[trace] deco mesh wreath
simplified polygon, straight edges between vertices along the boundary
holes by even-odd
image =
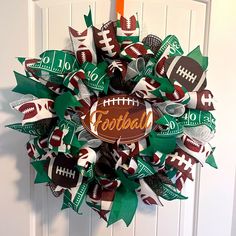
[[[32,137],[26,145],[28,154],[37,173],[34,183],[47,183],[55,196],[64,195],[62,210],[69,207],[78,212],[83,200],[110,225],[121,219],[129,226],[135,213],[139,196],[145,204],[162,205],[160,198],[168,200],[187,199],[180,193],[187,179],[193,180],[192,169],[196,163],[204,164],[205,162],[217,168],[213,155],[213,149],[209,143],[215,133],[215,120],[210,111],[214,110],[213,95],[206,87],[206,71],[209,58],[202,56],[199,46],[185,56],[176,36],[170,35],[163,40],[154,35],[147,35],[141,42],[139,36],[139,24],[135,15],[128,18],[121,16],[117,22],[107,22],[100,30],[93,26],[91,12],[85,18],[87,28],[81,33],[70,27],[69,32],[74,51],[47,50],[41,54],[39,59],[17,58],[25,67],[26,76],[15,72],[17,84],[13,91],[24,95],[21,99],[11,104],[12,108],[24,114],[22,123],[8,125],[8,127],[28,134]]]

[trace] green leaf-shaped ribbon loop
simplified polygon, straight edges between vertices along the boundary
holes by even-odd
[[[128,226],[131,222],[135,214],[138,203],[138,199],[135,191],[131,191],[127,189],[122,183],[121,186],[117,189],[111,211],[109,217],[107,226],[108,226],[122,219],[125,223]]]
[[[162,152],[163,153],[168,154],[174,151],[176,147],[176,136],[158,136],[158,135],[155,131],[151,131],[150,134],[149,138],[150,144],[147,148],[142,151],[141,154],[147,155],[149,156],[153,156],[156,151]]]
[[[36,171],[37,172],[36,177],[34,182],[37,183],[47,183],[51,182],[51,180],[48,176],[44,168],[44,165],[48,164],[49,160],[40,160],[42,161],[37,161],[31,162],[31,164],[34,168]]]
[[[203,56],[200,49],[200,46],[197,47],[188,54],[187,56],[193,59],[200,64],[200,65],[204,71],[207,69],[208,65],[208,57]]]
[[[31,94],[38,98],[46,98],[53,99],[53,94],[50,90],[40,83],[32,79],[17,72],[14,72],[17,83],[17,85],[12,91],[17,93],[26,94]]]
[[[122,171],[118,169],[116,172],[118,177],[121,182],[121,184],[116,191],[115,196],[110,214],[108,221],[108,226],[122,219],[125,223],[128,226],[131,222],[133,218],[137,208],[138,200],[137,195],[135,191],[139,186],[140,184],[135,182],[135,181],[128,179]]]
[[[64,117],[66,110],[70,107],[78,107],[82,105],[80,103],[69,91],[59,96],[55,99],[54,110],[55,108],[56,113],[61,120],[65,118]]]
[[[90,7],[88,15],[84,15],[84,19],[87,27],[93,26],[92,16],[91,9]]]
[[[212,152],[207,158],[205,162],[211,166],[212,167],[216,169],[218,169],[218,167],[215,160],[213,153],[215,149],[215,148],[216,147],[212,148]]]
[[[182,200],[188,199],[188,197],[184,196],[180,193],[175,190],[174,189],[174,188],[166,184],[163,184],[162,187],[163,188],[163,192],[161,196],[163,198],[166,200],[170,201],[173,200],[177,199]]]

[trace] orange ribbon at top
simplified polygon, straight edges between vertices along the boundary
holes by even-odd
[[[116,7],[117,19],[121,18],[119,17],[122,16],[123,16],[124,12],[124,0],[116,0]]]

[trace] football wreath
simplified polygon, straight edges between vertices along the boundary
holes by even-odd
[[[21,99],[11,103],[11,107],[23,115],[21,123],[7,125],[7,127],[32,135],[26,146],[33,168],[37,171],[35,183],[46,183],[55,197],[63,196],[62,209],[71,208],[79,213],[80,207],[84,201],[110,225],[122,219],[129,226],[135,213],[139,199],[148,205],[162,205],[162,199],[171,200],[188,198],[181,193],[186,181],[195,179],[192,172],[197,163],[207,163],[217,168],[213,154],[214,148],[209,144],[215,133],[215,119],[211,112],[214,108],[214,97],[210,90],[206,90],[206,71],[208,64],[208,58],[203,56],[198,46],[185,56],[178,39],[173,35],[167,36],[163,41],[155,35],[147,35],[142,41],[139,34],[139,22],[135,15],[128,18],[121,15],[116,22],[109,21],[99,29],[92,25],[91,11],[85,18],[87,28],[81,33],[69,26],[69,30],[73,51],[59,50],[47,50],[37,58],[18,58],[25,70],[25,75],[15,72],[17,84],[13,91],[24,95]]]

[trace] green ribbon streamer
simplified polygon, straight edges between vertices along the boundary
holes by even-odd
[[[135,191],[131,191],[122,184],[121,184],[119,188],[116,191],[111,211],[109,217],[107,226],[109,226],[114,223],[122,219],[125,223],[128,226],[131,222],[133,218],[137,208],[138,203],[138,199]]]
[[[95,209],[96,209],[96,211],[100,212],[101,208],[101,205],[94,203],[93,203],[86,201],[86,203],[90,208]]]
[[[215,159],[213,155],[212,155],[208,156],[208,157],[205,162],[211,166],[212,167],[216,169],[218,169],[218,167],[216,163]]]
[[[211,131],[215,131],[215,119],[211,112],[207,111],[203,111],[195,109],[189,109],[183,116],[179,117],[179,122],[184,126],[189,127],[193,127],[201,125],[205,125],[210,128]]]
[[[11,91],[18,93],[25,94],[31,94],[37,97],[38,98],[44,98],[53,99],[54,97],[53,93],[50,90],[40,83],[19,73],[14,71],[15,77],[17,82],[17,86]]]
[[[82,183],[79,187],[73,199],[72,200],[72,196],[69,190],[67,189],[65,190],[64,195],[63,204],[61,210],[66,209],[70,207],[71,208],[76,212],[79,213],[79,210],[82,204],[87,192],[88,188],[88,183]]]
[[[59,126],[60,129],[63,130],[63,127],[67,127],[68,131],[69,130],[67,134],[63,139],[63,140],[65,143],[66,144],[72,145],[71,144],[73,139],[75,135],[75,133],[76,127],[74,122],[67,120],[61,120],[58,126]]]
[[[116,172],[118,177],[121,182],[121,184],[116,191],[109,218],[107,226],[108,226],[122,219],[125,223],[128,226],[131,222],[133,218],[137,208],[138,200],[135,190],[136,189],[140,186],[140,184],[135,182],[135,181],[128,179],[122,171],[122,170],[118,169]]]
[[[176,175],[178,171],[178,169],[171,167],[173,166],[166,165],[165,167],[167,171],[166,174],[167,175],[169,179],[172,179],[175,175],[176,177]]]
[[[162,192],[161,197],[165,199],[166,200],[171,201],[176,199],[183,200],[188,199],[188,197],[184,196],[180,193],[174,190],[173,187],[169,186],[165,184],[162,185],[163,193]]]
[[[91,9],[90,7],[88,15],[84,15],[84,19],[87,27],[93,26],[92,16]]]
[[[215,160],[213,153],[215,149],[215,148],[216,147],[212,148],[212,152],[207,158],[205,162],[211,166],[212,167],[216,169],[218,169],[218,167]]]
[[[79,101],[69,92],[69,91],[65,93],[61,95],[60,95],[55,99],[54,108],[59,119],[64,119],[64,117],[66,110],[70,107],[80,107],[81,105]]]
[[[87,141],[79,140],[78,139],[76,135],[73,137],[72,143],[71,141],[71,146],[72,146],[77,149],[78,152],[79,150],[79,149],[87,143]]]
[[[137,163],[138,167],[135,174],[134,174],[130,176],[127,177],[131,179],[135,179],[139,178],[138,179],[146,177],[152,175],[156,173],[155,169],[153,167],[143,160],[141,159],[143,158],[138,157],[137,159]]]
[[[197,47],[187,55],[189,57],[193,59],[200,64],[200,65],[204,71],[207,69],[208,65],[208,57],[203,56],[200,49],[200,46]]]
[[[26,58],[24,57],[17,57],[17,59],[23,66],[24,61],[25,63]]]
[[[31,162],[32,167],[33,166],[37,173],[36,176],[34,183],[47,183],[51,182],[51,179],[50,179],[45,171],[44,166],[50,161],[48,160],[40,160],[42,161],[37,161]]]
[[[35,69],[36,69],[36,74],[38,69],[46,71],[53,74],[66,74],[70,72],[75,71],[79,69],[79,66],[75,57],[75,56],[67,52],[56,50],[47,50],[40,55],[41,60],[38,62],[34,64],[29,66],[30,68]]]
[[[14,130],[16,130],[20,132],[36,136],[42,136],[46,134],[50,131],[51,125],[45,124],[45,122],[35,122],[31,123],[28,123],[23,125],[20,123],[10,124],[5,126],[5,127],[10,128]]]
[[[135,181],[128,179],[122,171],[123,170],[118,169],[116,172],[118,177],[119,177],[119,179],[125,187],[131,191],[133,191],[139,187],[139,183],[136,183]]]
[[[166,136],[160,137],[155,131],[151,131],[149,137],[150,144],[147,148],[142,151],[141,150],[141,154],[147,155],[149,156],[153,156],[156,151],[162,152],[163,153],[168,154],[174,151],[176,147],[176,136]]]

